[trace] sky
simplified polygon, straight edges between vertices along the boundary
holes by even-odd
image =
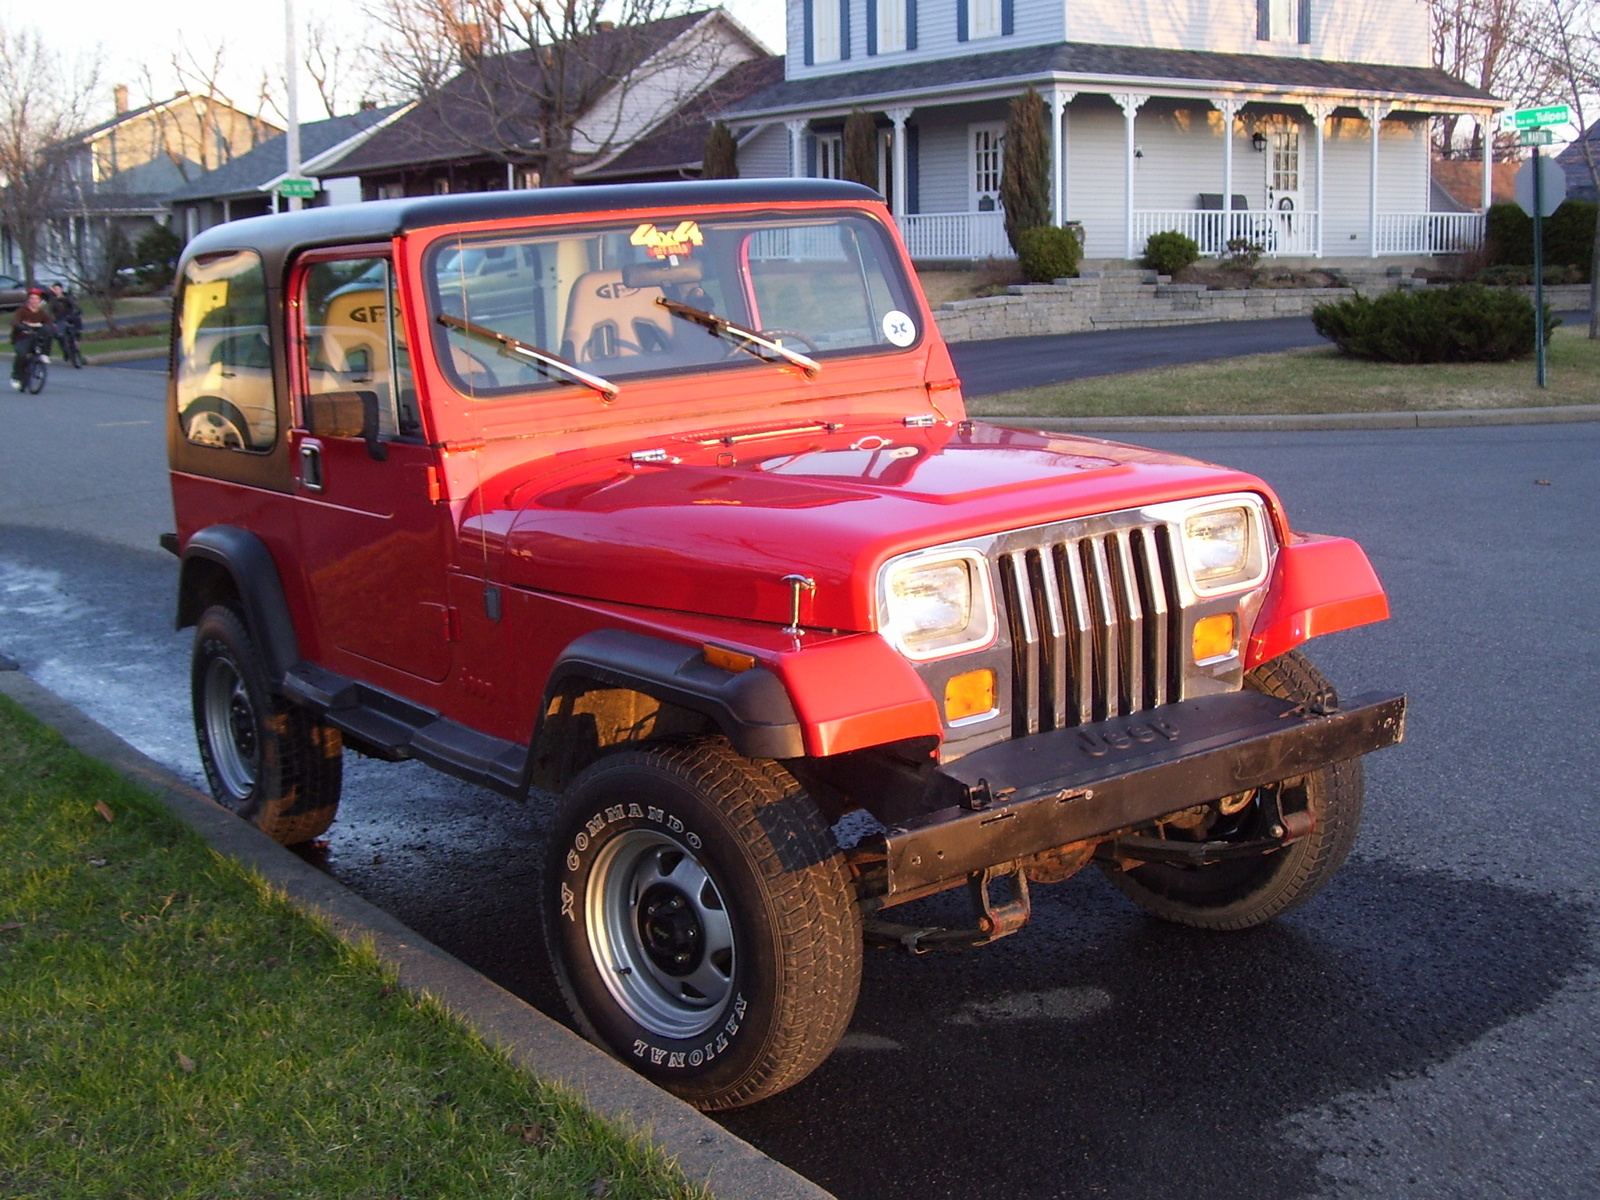
[[[102,65],[94,112],[104,117],[112,113],[112,87],[118,83],[128,83],[134,104],[148,99],[145,82],[146,68],[167,95],[178,88],[168,63],[183,44],[206,62],[217,44],[224,46],[228,75],[236,99],[254,97],[263,68],[281,75],[285,46],[284,0],[250,3],[231,0],[75,0],[59,9],[33,0],[0,0],[0,28],[32,27],[65,56],[98,57]],[[775,52],[784,51],[784,0],[724,0],[723,6]],[[312,11],[338,33],[346,49],[361,46],[361,0],[294,0],[300,25]],[[302,120],[313,120],[325,115],[309,82],[302,77],[299,95]]]

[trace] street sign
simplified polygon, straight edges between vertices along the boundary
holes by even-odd
[[[1523,163],[1515,176],[1515,194],[1518,205],[1531,217],[1535,215],[1534,187],[1534,173],[1537,168],[1540,174],[1540,197],[1542,212],[1538,215],[1550,217],[1567,197],[1567,178],[1565,172],[1555,159],[1540,157]]]
[[[1502,112],[1501,117],[1501,127],[1503,131],[1513,132],[1566,124],[1571,122],[1570,108],[1566,105],[1553,105],[1541,107]]]
[[[316,190],[316,181],[310,178],[288,176],[278,181],[274,190],[280,195],[285,197],[307,199],[314,197]]]
[[[1523,130],[1518,133],[1518,144],[1522,146],[1545,146],[1552,145],[1555,141],[1555,134],[1551,129],[1537,129]]]

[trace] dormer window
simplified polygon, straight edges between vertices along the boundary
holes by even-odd
[[[1257,40],[1284,43],[1310,44],[1311,0],[1257,0]]]

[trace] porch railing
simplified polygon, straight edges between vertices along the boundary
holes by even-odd
[[[1485,218],[1481,213],[1385,213],[1378,216],[1376,255],[1426,255],[1470,252],[1484,244]]]
[[[1150,234],[1167,231],[1178,231],[1193,239],[1199,246],[1203,257],[1221,257],[1229,254],[1228,243],[1236,239],[1257,247],[1267,257],[1313,256],[1318,253],[1320,214],[1306,211],[1236,210],[1229,212],[1214,210],[1136,210],[1134,214],[1133,251],[1141,254]]]
[[[922,260],[978,260],[990,257],[1011,258],[1015,255],[1005,234],[1003,212],[968,212],[909,214],[902,218],[901,232],[912,258]]]

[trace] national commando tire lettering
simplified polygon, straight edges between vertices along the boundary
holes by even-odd
[[[339,731],[318,721],[312,714],[271,694],[259,653],[241,617],[231,608],[218,605],[206,610],[198,622],[191,675],[194,716],[201,760],[211,792],[221,804],[280,843],[292,846],[324,833],[335,817],[342,783],[342,742]]]
[[[694,739],[659,743],[610,755],[587,768],[563,795],[547,852],[543,904],[546,932],[560,987],[582,1033],[649,1078],[703,1109],[727,1108],[758,1101],[799,1081],[829,1055],[847,1026],[855,1004],[861,968],[861,924],[848,873],[825,820],[789,775],[774,764],[742,758],[721,740]]]
[[[1110,881],[1140,908],[1167,921],[1214,930],[1236,930],[1257,926],[1310,899],[1336,873],[1355,841],[1363,808],[1364,776],[1360,758],[1331,765],[1310,775],[1260,789],[1232,816],[1217,812],[1202,826],[1188,830],[1168,828],[1166,836],[1202,840],[1247,840],[1265,836],[1279,813],[1308,812],[1314,823],[1310,833],[1282,849],[1265,855],[1195,867],[1153,863],[1122,869],[1107,863],[1099,864]],[[1245,678],[1245,687],[1280,698],[1309,703],[1332,691],[1326,679],[1302,652],[1293,651],[1255,667]]]

